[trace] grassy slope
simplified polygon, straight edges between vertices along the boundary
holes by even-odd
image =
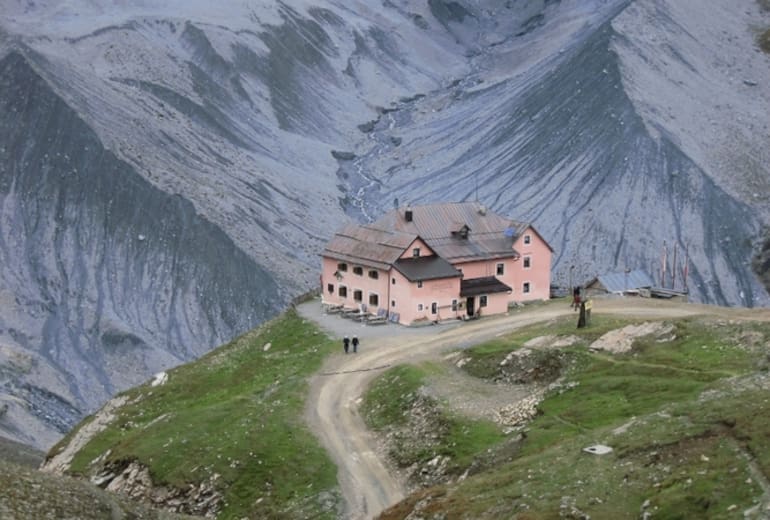
[[[436,487],[416,494],[384,513],[383,518],[402,518],[417,506],[425,518],[437,512],[444,518],[557,518],[578,510],[597,518],[639,518],[644,506],[657,518],[711,518],[742,517],[743,511],[752,508],[764,495],[756,477],[770,474],[770,437],[766,425],[770,404],[766,349],[770,338],[770,324],[715,323],[700,319],[677,321],[674,341],[638,340],[632,353],[621,355],[589,352],[584,346],[604,332],[624,323],[613,318],[598,318],[591,328],[575,332],[574,319],[526,329],[468,351],[473,360],[465,367],[478,377],[491,377],[506,354],[530,338],[545,334],[579,334],[584,342],[572,348],[573,362],[569,380],[578,383],[574,388],[549,396],[540,406],[541,415],[531,423],[518,453],[513,460],[454,485]],[[599,456],[583,453],[583,447],[600,442],[614,447],[612,454]]]
[[[302,422],[303,403],[307,389],[306,378],[318,369],[334,345],[313,326],[289,312],[282,316],[214,351],[197,361],[171,370],[167,384],[158,387],[142,386],[128,391],[129,404],[121,408],[117,419],[78,453],[72,464],[73,474],[90,474],[92,461],[109,450],[108,463],[123,463],[136,460],[150,468],[154,484],[183,487],[188,483],[200,483],[218,474],[217,487],[224,495],[224,507],[220,518],[261,517],[295,517],[334,518],[339,499],[336,483],[336,468]]]

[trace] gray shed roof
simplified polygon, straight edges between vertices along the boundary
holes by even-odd
[[[611,292],[625,292],[625,291],[652,287],[654,283],[650,276],[645,272],[641,270],[635,270],[630,272],[608,273],[600,275],[593,281],[586,285],[590,286],[595,285],[597,281],[606,291]]]
[[[405,258],[397,260],[394,264],[395,269],[405,276],[409,281],[415,281],[445,278],[459,277],[463,274],[440,256],[431,255],[411,258]]]
[[[463,297],[504,292],[508,292],[513,289],[493,276],[469,279],[461,280],[461,290],[460,295]]]

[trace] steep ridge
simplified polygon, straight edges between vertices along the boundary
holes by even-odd
[[[115,392],[143,381],[147,374],[198,356],[211,347],[255,326],[286,301],[270,275],[241,251],[223,231],[200,217],[186,199],[157,190],[105,148],[72,109],[60,99],[20,53],[11,53],[0,61],[0,267],[3,283],[1,342],[4,358],[14,360],[2,373],[3,399],[12,405],[0,423],[5,434],[36,445],[47,445]],[[44,436],[41,427],[25,431],[23,417],[50,424],[56,430]]]
[[[405,102],[370,128],[375,145],[352,165],[343,165],[343,169],[366,172],[366,181],[360,181],[362,204],[375,214],[389,207],[392,200],[411,201],[469,199],[475,197],[498,211],[534,221],[556,248],[555,280],[566,284],[571,265],[576,280],[585,281],[599,272],[641,268],[658,276],[664,240],[669,251],[667,286],[675,269],[681,289],[683,252],[689,249],[689,290],[695,300],[745,306],[766,305],[770,299],[749,266],[753,248],[757,245],[764,214],[760,198],[737,197],[735,190],[725,191],[723,179],[695,163],[679,146],[680,139],[666,127],[643,120],[626,91],[616,45],[632,45],[607,22],[594,30],[584,31],[566,46],[521,77],[511,77],[486,86],[485,70],[450,88]],[[762,183],[769,177],[766,167],[752,173]],[[675,244],[680,254],[676,270],[671,257]]]

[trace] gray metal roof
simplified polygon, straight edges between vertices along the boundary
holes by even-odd
[[[625,291],[652,287],[654,283],[650,276],[645,272],[641,270],[633,270],[635,271],[602,274],[597,277],[598,282],[603,288],[609,292],[625,292]]]
[[[321,255],[353,263],[357,263],[386,270],[396,261],[417,237],[413,234],[372,228],[367,226],[348,225],[342,230],[338,232],[326,246]]]
[[[477,202],[464,202],[423,205],[391,210],[370,226],[374,228],[395,231],[418,235],[440,256],[453,263],[474,260],[517,256],[518,254],[513,248],[513,243],[519,235],[528,225],[505,218],[492,212]],[[465,225],[469,230],[467,238],[458,237],[458,231]],[[405,217],[406,211],[411,211],[412,220],[408,221]]]
[[[493,276],[469,279],[461,280],[461,287],[460,296],[463,297],[512,291],[511,287],[510,287]]]
[[[392,265],[410,281],[416,281],[455,277],[461,277],[462,273],[441,257],[433,255],[411,258],[399,259]]]
[[[321,255],[343,261],[365,265],[387,270],[417,238],[421,238],[435,254],[453,264],[469,261],[495,259],[520,256],[512,245],[525,230],[530,229],[537,233],[529,224],[510,220],[492,212],[476,202],[462,202],[424,205],[391,210],[374,223],[362,226],[350,225],[336,233]],[[408,221],[405,216],[406,210],[411,211],[412,220]],[[469,230],[466,237],[461,236],[464,229]]]

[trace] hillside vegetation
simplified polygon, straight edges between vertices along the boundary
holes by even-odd
[[[470,458],[466,450],[478,438],[450,436],[451,429],[435,429],[434,453],[428,454],[403,448],[392,459],[395,466],[420,470],[421,461],[441,453],[450,457],[442,463],[447,469],[440,484],[418,491],[380,516],[384,519],[413,518],[509,518],[532,519],[559,518],[724,518],[737,517],[764,518],[770,513],[770,442],[765,423],[770,409],[770,377],[768,370],[770,324],[696,318],[656,324],[649,334],[622,339],[630,321],[601,317],[588,328],[575,331],[573,319],[564,319],[526,329],[462,352],[462,369],[475,377],[510,385],[512,391],[525,384],[547,390],[532,421],[507,430],[503,440],[488,435]],[[384,425],[378,419],[387,413],[388,403],[430,394],[430,372],[440,369],[432,364],[429,370],[412,369],[384,374],[367,397],[369,420],[389,438],[403,436],[402,424],[413,415],[450,413],[441,399],[429,401],[420,413],[408,407]],[[613,333],[612,349],[628,339],[629,350],[620,353],[599,349],[595,341],[607,332]],[[611,453],[596,456],[583,450],[598,443],[613,448]],[[381,384],[390,379],[392,394],[381,393]],[[524,362],[511,360],[524,350],[529,351]],[[570,346],[552,347],[561,338]],[[424,376],[415,380],[415,370]]]
[[[328,338],[291,311],[194,362],[169,371],[167,383],[155,387],[148,383],[118,396],[123,405],[116,408],[111,423],[81,446],[65,469],[69,474],[89,477],[102,486],[158,506],[185,513],[217,515],[221,518],[336,518],[339,501],[335,468],[301,419],[306,391],[306,378],[317,370],[332,346]],[[70,443],[78,443],[78,437],[96,420],[92,417],[86,420],[50,451],[48,465],[52,468]]]
[[[413,364],[393,366],[375,378],[361,402],[360,414],[379,440],[381,451],[412,494],[381,514],[381,518],[521,518],[676,518],[761,518],[770,511],[770,441],[765,424],[770,408],[770,322],[703,317],[647,322],[598,313],[588,328],[576,330],[574,314],[500,334],[490,341],[436,357],[424,356]],[[173,512],[225,518],[347,518],[334,466],[302,419],[309,379],[338,345],[291,311],[193,363],[169,371],[165,384],[145,384],[121,395],[97,415],[86,420],[49,454],[46,466],[50,472],[57,467],[141,502]],[[21,504],[31,501],[30,489],[55,487],[53,477],[24,469],[22,482],[8,488]],[[74,485],[120,509],[129,503],[69,478],[61,486],[65,496]],[[567,302],[557,301],[527,309],[529,324]],[[489,403],[503,404],[509,414],[468,413]],[[597,443],[613,448],[605,455],[588,454],[584,449]],[[459,409],[458,398],[471,406]]]

